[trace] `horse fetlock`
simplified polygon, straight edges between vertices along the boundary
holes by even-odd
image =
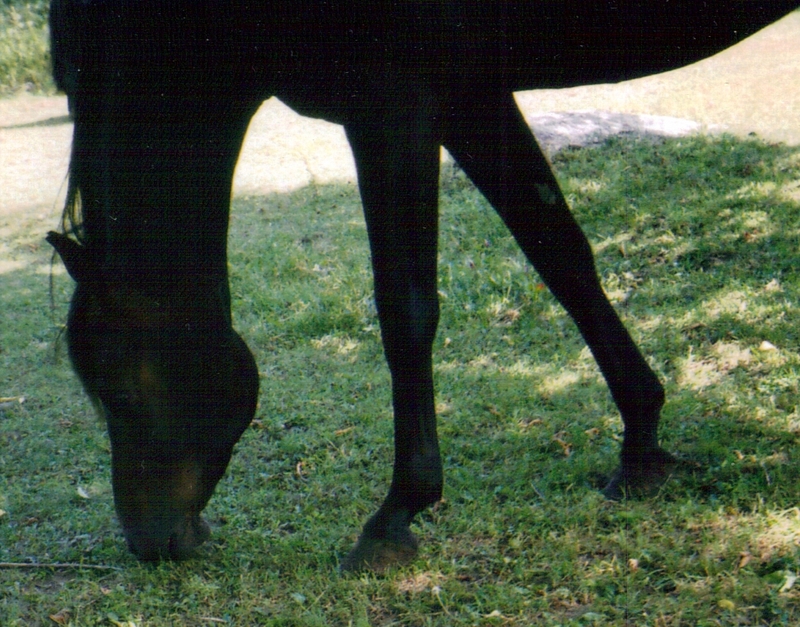
[[[441,500],[443,489],[443,471],[439,454],[412,457],[408,466],[396,468],[394,479],[387,502],[397,502],[413,511],[412,516],[427,507]]]
[[[640,460],[645,460],[654,452],[660,450],[656,429],[647,429],[635,430],[626,427],[623,439],[620,455],[623,465],[629,462],[635,464],[640,462]]]
[[[623,416],[626,420],[626,424],[643,425],[658,424],[660,412],[666,400],[664,387],[654,374],[650,373],[649,381],[638,381],[619,402]]]
[[[655,379],[654,384],[650,389],[637,391],[637,393],[625,398],[616,398],[625,428],[623,444],[623,453],[640,450],[645,452],[658,446],[658,428],[660,420],[660,413],[665,401],[665,393],[662,385]]]

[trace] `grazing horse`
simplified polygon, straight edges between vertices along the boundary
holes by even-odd
[[[657,429],[665,392],[604,295],[587,239],[572,217],[545,158],[515,105],[512,91],[621,81],[686,65],[725,49],[800,6],[799,0],[316,0],[53,0],[50,15],[54,74],[57,85],[67,93],[75,124],[67,201],[61,232],[48,235],[76,283],[67,324],[68,355],[84,387],[105,417],[111,441],[114,503],[130,549],[141,560],[185,557],[210,534],[200,515],[229,461],[234,445],[254,416],[259,385],[255,360],[231,323],[226,246],[232,175],[250,118],[265,99],[275,95],[298,112],[344,125],[355,159],[371,251],[377,310],[392,383],[395,438],[393,478],[385,499],[342,564],[344,569],[381,568],[412,559],[418,543],[408,527],[416,514],[442,497],[443,474],[436,431],[431,353],[438,317],[436,272],[439,147],[443,144],[501,217],[534,267],[577,325],[605,377],[625,426],[620,465],[605,491],[610,498],[663,477],[675,460],[658,445]]]

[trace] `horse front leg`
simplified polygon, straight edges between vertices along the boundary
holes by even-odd
[[[376,513],[368,520],[356,545],[341,563],[344,571],[367,569],[381,571],[394,564],[407,563],[416,555],[418,542],[408,527],[416,514],[441,498],[443,481],[436,427],[431,353],[439,314],[436,278],[439,145],[416,125],[409,128],[403,120],[392,119],[379,125],[351,124],[346,129],[356,162],[360,189],[369,235],[375,286],[375,296],[384,349],[392,379],[395,446],[393,476],[388,495]]]
[[[619,468],[603,492],[610,498],[621,498],[627,489],[647,488],[661,483],[675,462],[674,458],[659,447],[657,433],[664,392],[662,385],[645,360],[609,302],[600,284],[589,243],[571,214],[552,171],[518,109],[511,93],[472,94],[453,104],[446,124],[445,145],[467,174],[497,211],[547,286],[573,319],[594,356],[607,382],[624,424],[624,437]]]

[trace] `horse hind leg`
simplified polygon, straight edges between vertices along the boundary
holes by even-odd
[[[643,357],[605,295],[598,278],[590,245],[571,213],[546,160],[517,108],[511,93],[488,93],[480,95],[472,94],[455,104],[446,123],[445,146],[503,219],[523,251],[551,291],[575,322],[604,375],[625,426],[620,466],[604,492],[610,498],[621,498],[627,489],[647,488],[661,483],[676,460],[659,447],[657,434],[660,412],[665,399],[663,387]]]

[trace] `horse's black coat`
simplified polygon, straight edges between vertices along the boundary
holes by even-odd
[[[395,470],[388,495],[343,566],[379,568],[412,557],[417,546],[408,524],[417,513],[441,497],[442,471],[436,434],[431,350],[438,319],[436,280],[438,146],[447,148],[502,217],[531,263],[574,320],[602,370],[625,425],[620,467],[605,492],[618,497],[630,483],[644,483],[662,476],[673,459],[657,445],[657,425],[665,393],[602,292],[588,242],[573,219],[547,163],[514,104],[513,90],[617,81],[675,68],[719,52],[799,6],[798,0],[496,0],[218,0],[52,0],[51,25],[55,80],[68,95],[75,126],[65,229],[74,233],[80,244],[53,233],[50,237],[77,282],[68,322],[69,355],[87,391],[105,412],[112,446],[112,477],[117,510],[131,549],[142,559],[185,556],[209,534],[200,514],[227,465],[233,446],[256,411],[257,371],[251,354],[231,326],[227,273],[226,240],[232,175],[248,121],[263,100],[275,95],[301,113],[344,124],[355,158],[371,247],[377,307],[392,382],[395,419]]]

